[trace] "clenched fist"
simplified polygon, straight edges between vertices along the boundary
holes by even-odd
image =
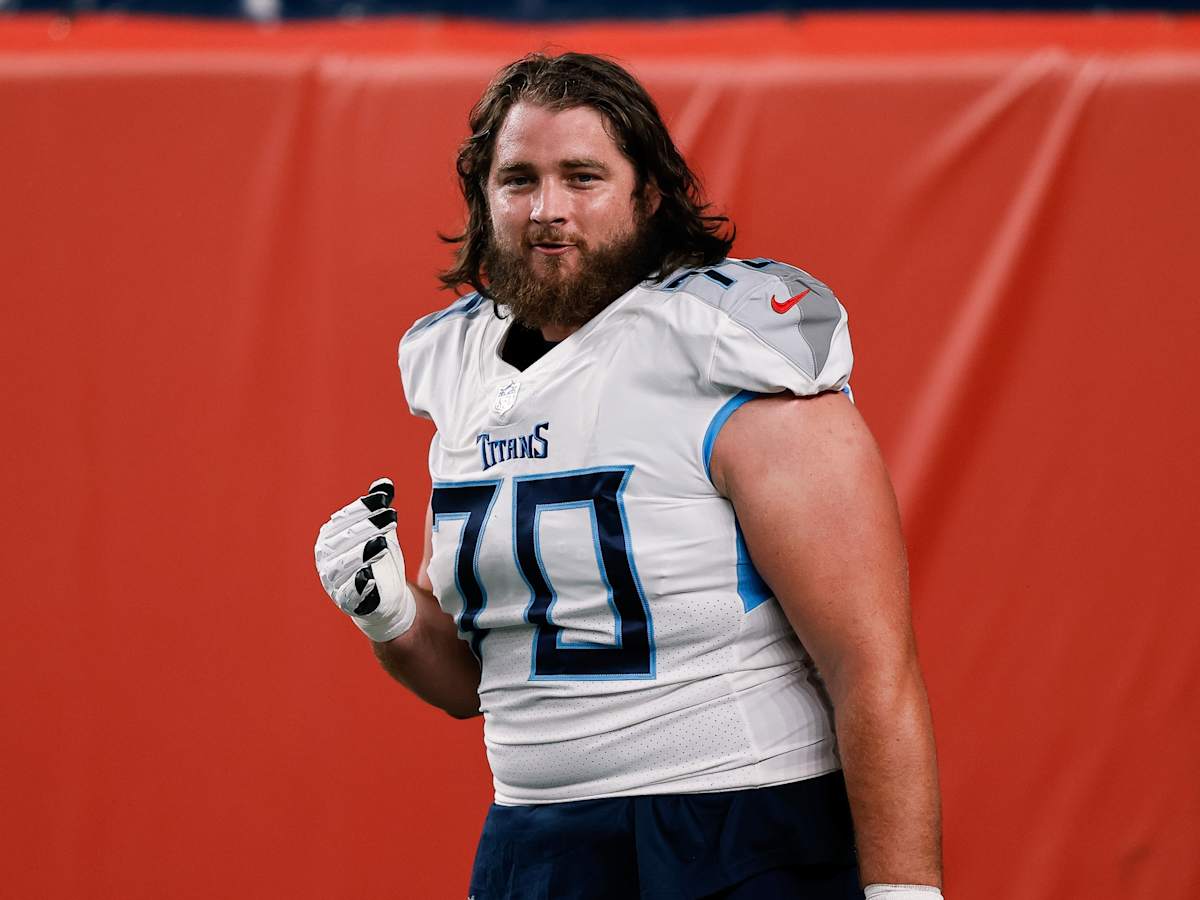
[[[379,478],[370,485],[367,494],[334,513],[320,530],[315,547],[316,567],[323,586],[338,607],[373,641],[384,642],[406,632],[414,621],[416,610],[415,601],[405,579],[403,557],[395,535],[397,514],[390,506],[394,496],[394,486],[388,478]]]

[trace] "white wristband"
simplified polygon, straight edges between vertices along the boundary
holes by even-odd
[[[415,600],[410,589],[404,583],[402,597],[397,607],[387,608],[381,606],[368,615],[351,617],[360,630],[371,640],[378,643],[386,642],[408,631],[415,620],[416,608]]]
[[[865,900],[942,900],[942,894],[940,889],[934,886],[903,884],[870,884],[865,889]]]

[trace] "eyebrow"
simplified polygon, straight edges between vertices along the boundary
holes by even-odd
[[[610,169],[607,165],[598,160],[590,158],[572,158],[559,161],[559,168],[566,170],[581,169],[593,169],[607,173]],[[509,174],[529,172],[536,168],[532,162],[518,160],[497,166],[494,174],[501,176]]]
[[[495,170],[496,176],[514,173],[531,171],[534,168],[532,164],[524,161],[517,161],[498,166]]]
[[[582,168],[595,169],[606,172],[610,169],[608,166],[598,160],[587,158],[574,158],[561,161],[560,167],[566,169],[575,169]]]

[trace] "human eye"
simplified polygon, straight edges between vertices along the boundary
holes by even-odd
[[[599,177],[592,173],[578,172],[571,175],[571,181],[579,185],[589,185],[599,181]]]

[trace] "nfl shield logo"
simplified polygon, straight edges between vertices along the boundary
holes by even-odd
[[[499,387],[492,408],[495,413],[500,414],[508,412],[515,404],[520,385],[516,380],[510,380]]]

